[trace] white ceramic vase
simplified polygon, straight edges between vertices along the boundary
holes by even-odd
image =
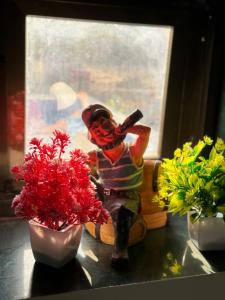
[[[189,236],[193,242],[198,248],[199,250],[204,251],[208,251],[225,250],[225,224],[224,222],[221,214],[218,214],[217,217],[212,217],[200,218],[197,222],[193,223],[192,223],[190,219],[190,214],[192,213],[189,213],[187,217],[188,224],[188,228]]]
[[[80,244],[81,237],[82,231],[82,225],[71,225],[60,231],[53,230],[34,221],[30,219],[29,224],[30,240],[33,253],[34,257],[36,261],[57,268],[59,268],[63,266],[75,257]]]

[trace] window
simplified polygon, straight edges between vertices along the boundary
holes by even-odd
[[[71,148],[80,148],[86,151],[92,150],[93,146],[87,139],[87,131],[81,119],[81,111],[90,104],[101,103],[112,110],[116,121],[122,123],[126,116],[138,108],[142,111],[144,116],[141,122],[148,125],[152,128],[151,139],[146,152],[146,157],[156,158],[161,156],[162,135],[167,92],[167,86],[173,31],[173,26],[159,26],[130,24],[111,22],[105,22],[46,17],[26,16],[26,96],[25,151],[28,151],[29,141],[32,137],[49,136],[56,127],[68,132],[71,137]],[[131,143],[134,136],[127,136],[127,141]]]
[[[99,5],[85,2],[63,1],[44,1],[40,0],[24,2],[19,0],[15,1],[10,0],[8,11],[9,18],[5,25],[7,34],[3,40],[6,65],[0,64],[3,76],[3,96],[4,100],[1,104],[3,137],[0,167],[0,178],[11,178],[10,171],[11,166],[22,163],[31,136],[46,137],[57,126],[72,133],[72,147],[82,147],[87,150],[94,146],[87,139],[87,130],[83,126],[83,132],[73,117],[68,112],[67,107],[71,112],[70,100],[76,94],[77,105],[81,107],[81,102],[88,104],[92,101],[101,102],[113,109],[116,114],[116,120],[121,121],[138,106],[145,116],[141,121],[152,127],[151,139],[146,154],[146,158],[170,157],[176,147],[180,147],[185,142],[191,140],[195,141],[205,133],[206,123],[208,127],[213,123],[214,111],[207,105],[213,42],[213,23],[206,10],[188,10],[178,3],[174,6],[134,5]],[[58,87],[67,91],[59,95]],[[66,96],[67,102],[60,102]],[[82,26],[85,33],[82,39]],[[78,107],[73,113],[78,114]]]

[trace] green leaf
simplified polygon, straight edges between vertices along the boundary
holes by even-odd
[[[217,151],[216,151],[215,147],[213,147],[210,152],[209,156],[209,160],[211,160],[215,159],[216,155],[217,155]]]
[[[205,180],[202,178],[198,178],[198,180],[196,184],[196,187],[197,189],[204,188],[205,184]]]
[[[186,195],[185,191],[181,191],[183,190],[179,191],[178,190],[177,197],[179,200],[184,200]]]
[[[194,150],[193,153],[195,157],[196,158],[200,153],[205,146],[205,143],[204,142],[200,140],[198,143],[193,149]]]
[[[188,177],[188,182],[191,187],[195,187],[195,186],[197,183],[199,178],[198,177],[196,174],[191,174],[189,178]]]
[[[196,158],[195,156],[191,156],[189,157],[185,157],[182,162],[182,165],[188,165],[194,162]]]
[[[202,156],[198,156],[200,157],[198,159],[203,162],[207,160]]]

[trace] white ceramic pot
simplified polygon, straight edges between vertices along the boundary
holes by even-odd
[[[193,223],[190,220],[190,213],[189,213],[187,218],[188,222],[188,228],[189,236],[195,245],[202,251],[221,250],[225,250],[225,224],[224,222],[221,214],[219,214],[215,217],[200,218],[197,222]]]
[[[34,257],[37,262],[40,262],[56,268],[60,268],[71,260],[75,257],[80,243],[82,231],[82,225],[71,225],[60,231],[53,230],[38,223],[34,221],[30,220],[29,223],[30,240],[33,253]]]

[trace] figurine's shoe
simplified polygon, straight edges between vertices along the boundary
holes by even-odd
[[[129,269],[130,265],[129,267],[129,260],[125,258],[120,258],[116,259],[112,258],[111,260],[111,264],[112,268],[116,270],[121,271]]]
[[[114,247],[112,254],[112,260],[117,260],[121,259],[128,260],[129,258],[127,249],[123,250],[122,251],[115,248]]]
[[[127,249],[123,250],[124,251],[120,251],[114,247],[111,259],[111,264],[113,268],[118,269],[123,269],[128,267],[129,263],[129,258],[128,254]]]

